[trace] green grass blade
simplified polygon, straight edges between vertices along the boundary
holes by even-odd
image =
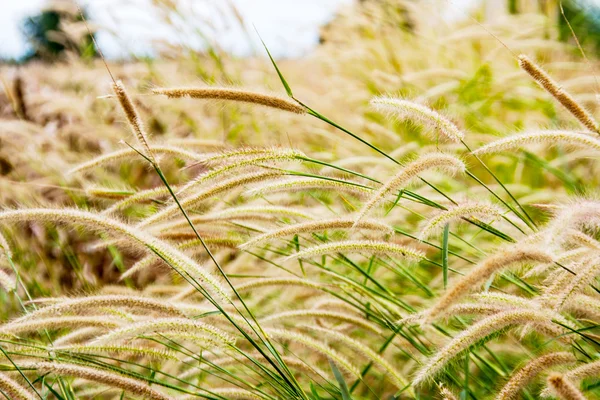
[[[339,370],[337,366],[335,364],[330,358],[329,360],[329,364],[331,368],[335,378],[339,385],[339,387],[342,397],[343,400],[351,400],[352,398],[349,391],[348,387],[344,379],[342,374]]]
[[[443,277],[443,281],[444,289],[448,288],[447,287],[448,279],[448,260],[449,254],[448,250],[449,234],[449,224],[446,224],[444,227],[442,245],[442,261]]]
[[[276,71],[279,77],[281,82],[285,89],[288,96],[292,98],[294,98],[291,88],[284,77],[277,65],[269,50],[264,41],[260,35],[256,27],[254,27],[257,34],[268,55],[268,56]]]

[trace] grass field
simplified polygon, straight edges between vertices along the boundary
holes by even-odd
[[[0,291],[0,393],[9,399],[478,399],[600,399],[600,203],[598,199],[600,139],[597,60],[571,42],[558,42],[555,22],[539,14],[520,14],[480,24],[472,18],[452,25],[423,5],[374,0],[349,8],[323,31],[323,44],[302,59],[273,62],[267,58],[238,60],[219,53],[205,58],[183,48],[163,60],[104,64],[99,60],[0,67],[4,92],[0,94]]]

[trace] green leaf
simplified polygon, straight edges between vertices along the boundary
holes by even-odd
[[[343,400],[350,400],[352,399],[350,394],[346,383],[341,373],[333,361],[330,358],[329,363],[331,368],[333,372],[334,376],[337,381],[339,385]]]
[[[299,236],[296,234],[294,237],[293,242],[296,252],[299,252],[300,250]],[[302,260],[298,260],[301,271],[303,276],[306,277],[306,274]]]
[[[262,38],[258,32],[258,30],[254,27],[256,32],[271,61],[286,91],[288,96],[292,98],[294,97],[291,89],[281,72],[271,54]]]
[[[59,400],[65,400],[65,398],[61,396],[58,392],[45,382],[44,383],[45,387]]]
[[[310,382],[310,387],[311,393],[314,397],[316,399],[321,399],[321,398],[318,393],[315,386],[314,386],[313,382]]]
[[[449,224],[446,224],[444,227],[442,245],[442,259],[443,281],[444,289],[448,288],[447,287],[448,275],[448,263],[449,253],[448,249],[449,233]]]
[[[401,199],[404,193],[404,189],[401,189],[398,193],[398,195],[392,206],[388,209],[384,215],[385,216],[387,216],[397,205]]]

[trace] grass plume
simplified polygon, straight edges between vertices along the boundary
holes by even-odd
[[[469,273],[462,277],[446,291],[442,297],[428,310],[427,317],[427,321],[431,321],[438,316],[442,314],[447,307],[456,302],[468,293],[476,289],[478,285],[495,273],[516,263],[550,263],[553,261],[552,257],[545,252],[532,248],[524,248],[512,247],[496,253],[488,257],[474,267]]]
[[[461,159],[449,154],[439,153],[430,153],[422,156],[405,166],[395,175],[382,185],[365,203],[360,210],[356,219],[357,224],[363,218],[378,204],[385,199],[386,196],[391,193],[407,186],[413,179],[418,178],[419,174],[431,169],[441,170],[449,174],[453,174],[457,172],[464,172],[465,166]]]
[[[371,100],[371,105],[378,109],[399,117],[403,119],[409,119],[418,121],[431,128],[440,132],[444,138],[452,142],[459,142],[464,139],[464,133],[452,122],[448,118],[421,104],[407,100],[389,97],[379,97]]]
[[[569,111],[583,126],[593,132],[600,133],[598,124],[587,110],[586,110],[567,92],[557,83],[537,64],[525,55],[519,55],[518,60],[520,67],[526,72],[541,86]]]
[[[303,114],[307,111],[296,102],[282,97],[250,91],[242,89],[222,87],[206,87],[194,88],[179,87],[175,88],[153,88],[152,93],[159,95],[164,95],[170,98],[187,98],[218,100],[242,102],[261,105],[266,107],[278,109],[298,114]]]
[[[547,378],[548,385],[552,390],[560,399],[565,400],[585,400],[586,398],[579,390],[560,373],[553,373]]]

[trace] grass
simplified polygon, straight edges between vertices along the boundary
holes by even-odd
[[[424,17],[426,8],[401,10],[386,2],[364,2],[344,12],[325,32],[325,42],[308,58],[276,62],[273,58],[237,60],[212,50],[211,58],[201,59],[182,52],[176,61],[157,61],[104,66],[72,60],[68,64],[24,66],[14,78],[9,67],[1,67],[6,96],[0,98],[1,168],[0,302],[0,394],[9,399],[145,398],[162,399],[479,399],[538,398],[543,395],[566,399],[599,398],[600,302],[597,277],[600,273],[600,203],[597,199],[598,106],[591,86],[574,84],[589,71],[571,46],[554,41],[557,32],[540,16],[527,16],[531,30],[516,38],[510,35],[525,16],[515,16],[502,22],[444,27]],[[200,74],[208,82],[237,82],[227,86],[185,86]]]

